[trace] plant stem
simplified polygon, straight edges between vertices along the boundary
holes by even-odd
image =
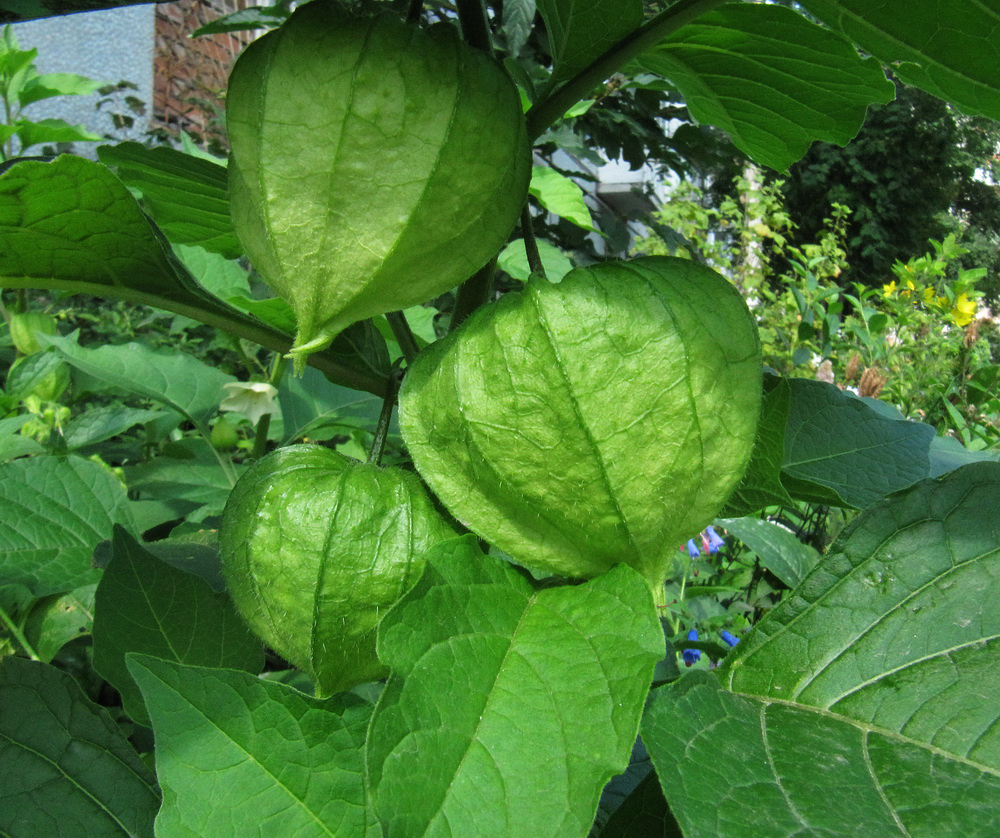
[[[408,364],[412,362],[420,350],[415,337],[402,311],[393,311],[386,314],[387,319],[398,344]]]
[[[31,660],[41,662],[41,658],[34,649],[18,626],[14,622],[4,609],[0,607],[0,619],[6,626],[8,630],[14,637],[26,652]]]
[[[412,25],[416,25],[419,21],[423,10],[423,0],[410,0],[407,18],[407,22]]]
[[[521,216],[521,229],[527,260],[531,273],[545,277],[545,271],[541,259],[533,229],[533,223],[529,207],[526,203]]]
[[[384,399],[367,463],[374,465],[379,465],[381,460],[391,420],[392,413],[399,387],[402,380],[403,372],[401,366],[401,359],[397,359],[390,370],[389,383],[389,388]]]
[[[448,331],[452,331],[458,326],[474,311],[486,302],[489,296],[496,265],[496,259],[494,258],[468,280],[460,286]]]
[[[251,455],[254,460],[258,459],[265,454],[272,413],[265,413],[258,421],[255,431],[254,444]],[[287,367],[287,358],[279,354],[275,358],[269,382],[275,389],[279,388],[282,377]]]
[[[632,32],[553,92],[536,103],[526,114],[529,138],[536,139],[574,105],[640,53],[651,48],[678,29],[725,2],[727,0],[680,0]]]
[[[492,44],[484,6],[481,0],[457,0],[456,7],[464,39],[469,45],[492,56]]]

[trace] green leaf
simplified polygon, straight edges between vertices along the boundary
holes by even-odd
[[[760,420],[752,454],[742,481],[727,501],[724,511],[727,517],[740,517],[771,506],[794,503],[782,482],[781,472],[785,455],[785,437],[791,400],[791,391],[787,380],[767,374],[764,380],[764,393]]]
[[[447,337],[421,352],[406,374],[400,393],[400,428],[418,472],[457,519],[525,566],[569,577],[590,578],[626,561],[656,586],[664,580],[679,544],[712,522],[738,482],[749,458],[759,418],[762,376],[755,322],[737,290],[716,272],[686,260],[661,256],[575,269],[557,285],[541,278],[481,309]]]
[[[589,209],[584,201],[583,192],[580,186],[551,167],[534,166],[532,170],[532,176],[528,192],[536,198],[545,209],[582,228],[593,231],[593,222]]]
[[[792,400],[785,440],[784,483],[794,496],[805,500],[864,508],[887,494],[908,487],[929,474],[929,447],[936,432],[928,425],[885,418],[862,401],[825,382],[791,378]]]
[[[671,805],[687,833],[719,835],[817,833],[879,835],[990,835],[1000,814],[1000,706],[985,698],[1000,690],[1000,613],[992,605],[1000,594],[1000,553],[995,522],[1000,519],[1000,463],[977,463],[885,499],[855,519],[798,589],[771,612],[733,649],[718,672],[724,685],[744,696],[717,691],[711,681],[684,682],[655,699],[642,731]]]
[[[869,104],[891,102],[895,92],[876,60],[862,60],[853,46],[837,34],[815,25],[791,9],[770,4],[732,3],[697,18],[636,60],[641,68],[669,79],[680,90],[694,119],[727,131],[736,146],[760,163],[781,171],[803,156],[811,142],[821,140],[846,146],[861,127]]]
[[[71,73],[47,73],[34,76],[27,80],[18,94],[18,101],[22,108],[35,102],[61,95],[88,95],[97,91],[107,83],[98,81],[79,75]]]
[[[663,657],[664,639],[648,587],[640,576],[623,565],[581,586],[536,590],[509,564],[482,555],[472,536],[440,545],[429,552],[427,570],[412,592],[384,617],[379,633],[379,655],[394,671],[376,708],[368,739],[368,766],[375,809],[387,835],[580,836],[590,828],[603,784],[627,766],[641,709],[656,661]],[[545,794],[539,794],[540,777],[544,779]]]
[[[21,415],[0,419],[0,462],[5,462],[26,455],[43,453],[45,449],[34,439],[24,436],[19,433],[21,427],[34,418],[30,413]]]
[[[714,523],[723,527],[756,554],[762,566],[771,572],[790,588],[795,588],[819,560],[819,555],[815,549],[803,543],[791,532],[775,523],[757,518],[744,517],[719,519]]]
[[[163,145],[150,148],[135,142],[126,142],[112,146],[100,146],[98,155],[102,163],[114,167],[119,178],[127,185],[141,191],[143,206],[171,242],[178,244],[196,245],[232,260],[244,253],[230,221],[226,167]]]
[[[270,6],[246,8],[223,16],[200,27],[192,33],[190,37],[199,37],[212,34],[249,30],[266,30],[278,26],[286,20],[290,13],[288,3],[280,2]]]
[[[534,27],[534,20],[536,12],[536,0],[506,0],[503,6],[503,31],[506,35],[508,52],[513,56],[517,56],[526,44]]]
[[[530,278],[531,269],[528,263],[523,239],[516,239],[506,246],[498,258],[498,266],[513,278],[526,282]],[[547,280],[558,281],[573,269],[573,264],[565,253],[545,239],[537,239],[536,243]]]
[[[47,663],[51,661],[63,646],[72,640],[89,633],[93,622],[95,585],[88,585],[66,594],[44,597],[36,602],[28,616],[24,626],[24,634],[41,660]]]
[[[83,125],[73,125],[61,119],[53,118],[48,118],[35,121],[23,119],[16,120],[12,124],[21,143],[21,149],[22,153],[31,146],[43,143],[86,142],[100,141],[103,137],[92,132]]]
[[[233,298],[246,297],[250,296],[249,274],[238,262],[208,250],[200,246],[179,244],[174,246],[173,250],[185,267],[201,286],[215,296],[233,304],[237,304]]]
[[[166,800],[156,820],[156,838],[240,838],[248,835],[353,837],[378,834],[376,829],[369,833],[364,784],[364,742],[372,705],[352,692],[323,701],[313,699],[289,687],[240,672],[191,667],[135,654],[129,656],[128,669],[141,688],[151,716],[156,739],[157,776]]]
[[[44,341],[55,348],[74,367],[117,390],[147,398],[166,405],[197,424],[203,424],[217,411],[224,394],[223,386],[237,379],[201,362],[193,356],[176,350],[154,349],[140,343],[105,345],[92,350],[78,345],[78,333],[63,337],[45,337]]]
[[[800,5],[892,68],[893,74],[906,84],[917,86],[971,114],[979,114],[1000,120],[1000,86],[993,68],[1000,64],[1000,46],[992,35],[1000,19],[1000,12],[995,3],[976,0],[958,0],[941,7],[931,4],[911,4],[904,15],[891,3],[872,3],[861,0],[806,0]]]
[[[116,528],[113,537],[113,556],[99,583],[96,596],[96,616],[93,632],[95,669],[121,693],[125,710],[137,722],[148,725],[149,719],[138,688],[126,668],[126,653],[139,652],[179,663],[243,670],[256,674],[263,666],[263,648],[240,618],[227,595],[214,592],[202,579],[160,561],[120,528]]]
[[[964,836],[990,838],[1000,812],[1000,784],[996,772],[953,759],[898,735],[784,702],[737,695],[724,691],[711,673],[690,673],[673,687],[655,690],[642,723],[642,736],[652,757],[667,800],[686,837],[741,838],[748,836],[851,835],[908,838],[912,836]]]
[[[63,429],[63,440],[68,450],[73,450],[105,441],[122,434],[137,425],[142,425],[169,415],[162,411],[149,410],[126,407],[118,404],[91,408],[70,420]]]
[[[91,557],[97,544],[110,536],[114,523],[133,528],[124,488],[107,467],[75,457],[41,456],[0,464],[0,552],[4,557],[0,570],[0,584],[23,584],[36,596],[63,593],[97,582],[101,574],[91,566]]]
[[[200,516],[220,514],[232,489],[233,479],[220,465],[208,448],[206,442],[194,447],[194,456],[189,459],[179,459],[163,456],[149,462],[123,467],[125,478],[130,490],[139,493],[144,499],[184,500],[205,508]],[[187,453],[192,453],[192,448],[181,449]]]
[[[538,9],[545,23],[554,65],[554,80],[564,80],[570,78],[643,23],[643,5],[640,0],[616,0],[610,3],[599,0],[538,0]]]
[[[90,702],[72,676],[47,665],[9,656],[0,661],[0,801],[0,833],[6,836],[137,836],[153,836],[153,820],[160,802],[154,778],[106,711]]]
[[[336,385],[326,381],[317,370],[307,369],[302,376],[285,376],[280,387],[278,397],[284,424],[283,445],[300,439],[324,426],[333,425],[342,425],[373,427],[379,416],[382,400],[368,394]]]
[[[226,304],[197,285],[123,183],[105,166],[79,157],[63,155],[50,162],[19,161],[0,176],[0,234],[5,244],[0,256],[0,287],[54,289],[67,292],[110,296],[175,312],[236,333],[279,351],[285,351],[291,342],[286,336]]]

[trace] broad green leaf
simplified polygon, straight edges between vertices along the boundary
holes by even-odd
[[[36,602],[28,616],[24,626],[24,634],[42,661],[49,663],[65,644],[76,638],[90,633],[93,621],[95,585],[88,585],[66,594],[45,597]]]
[[[0,419],[0,463],[26,455],[43,453],[45,449],[34,439],[24,436],[19,433],[22,426],[34,418],[30,413],[21,415]]]
[[[284,22],[290,14],[288,4],[280,2],[270,6],[254,7],[243,9],[216,19],[194,31],[191,36],[198,37],[213,34],[249,30],[265,30],[273,28]]]
[[[57,96],[66,95],[88,95],[97,91],[107,83],[98,81],[79,75],[71,73],[47,73],[32,76],[28,78],[18,94],[18,101],[22,108],[32,103]]]
[[[376,708],[368,740],[368,766],[375,809],[387,835],[581,836],[589,830],[603,785],[627,765],[654,665],[663,655],[664,639],[647,585],[639,575],[622,565],[583,585],[537,590],[510,565],[481,554],[472,535],[445,543],[429,552],[427,570],[415,588],[383,620],[379,633],[379,655],[394,671]]]
[[[35,352],[34,354],[16,359],[9,369],[6,383],[8,404],[12,407],[33,396],[44,402],[58,401],[70,384],[71,378],[69,367],[57,352]],[[41,344],[47,336],[42,337],[36,333],[35,339]]]
[[[425,349],[410,366],[400,391],[400,428],[419,474],[458,520],[527,567],[569,577],[590,578],[626,561],[657,587],[667,575],[677,545],[712,522],[739,481],[751,452],[760,410],[762,370],[755,322],[737,290],[716,272],[686,260],[659,256],[576,269],[556,285],[541,278],[481,309],[445,339]]]
[[[965,448],[958,440],[950,436],[935,436],[930,445],[930,465],[928,477],[937,477],[969,463],[983,461],[1000,461],[1000,450],[980,450],[976,451]]]
[[[929,474],[929,447],[935,435],[933,428],[924,424],[886,419],[863,402],[826,383],[802,379],[791,379],[792,399],[785,439],[784,483],[794,497],[820,502],[864,508],[887,494],[908,487]],[[832,496],[823,489],[832,490]]]
[[[785,438],[791,399],[791,391],[787,380],[773,376],[764,376],[764,393],[760,420],[752,454],[742,481],[727,501],[724,512],[727,517],[740,517],[771,506],[794,503],[782,483],[781,473],[785,452]]]
[[[889,102],[894,96],[894,88],[875,59],[862,60],[853,46],[840,35],[816,25],[791,9],[771,4],[731,3],[697,18],[636,59],[641,68],[669,79],[681,92],[692,116],[697,120],[726,130],[736,146],[760,163],[781,171],[804,155],[809,145],[818,139],[846,146],[861,127],[869,104]]]
[[[63,358],[78,369],[117,390],[147,398],[166,405],[197,424],[203,424],[217,411],[224,394],[223,385],[236,379],[184,352],[152,348],[140,343],[104,345],[92,350],[79,346],[77,333],[63,337],[45,337],[44,341],[55,348]]]
[[[852,522],[791,598],[770,612],[726,659],[726,685],[735,690],[800,703],[890,730],[956,758],[1000,769],[1000,711],[994,703],[984,704],[978,696],[1000,682],[1000,613],[986,606],[1000,596],[998,532],[996,523],[1000,518],[1000,463],[975,463],[882,501]]]
[[[148,147],[135,142],[127,142],[112,146],[102,146],[97,151],[102,163],[114,167],[119,178],[128,186],[141,192],[143,206],[171,242],[178,244],[197,245],[231,260],[244,253],[230,221],[226,167],[166,146]]]
[[[284,445],[293,442],[324,426],[341,424],[355,426],[361,421],[365,427],[373,427],[381,409],[381,400],[369,394],[339,386],[326,381],[317,370],[307,369],[302,376],[285,376],[279,390],[279,399],[284,425]]]
[[[0,288],[40,288],[115,297],[179,313],[244,334],[272,348],[288,347],[284,337],[219,300],[197,284],[172,253],[161,233],[154,227],[124,184],[104,165],[79,157],[62,155],[50,162],[20,161],[0,175],[0,234],[5,244],[0,256]]]
[[[124,487],[107,467],[76,457],[39,456],[0,464],[0,553],[4,558],[0,568],[0,584],[23,584],[36,596],[63,593],[98,581],[100,573],[91,566],[91,557],[97,544],[110,536],[114,523],[133,528]]]
[[[584,201],[583,190],[575,182],[550,167],[535,166],[532,170],[532,176],[528,192],[536,198],[545,209],[584,229],[594,230],[592,218],[589,209]]]
[[[289,687],[235,671],[190,667],[141,655],[130,655],[128,668],[141,688],[151,716],[156,739],[157,776],[166,801],[156,820],[156,838],[242,838],[249,835],[269,835],[293,838],[376,836],[377,828],[369,832],[364,783],[364,742],[372,704],[350,692],[320,702]]]
[[[228,302],[236,304],[233,298],[250,297],[249,274],[238,262],[196,245],[174,245],[174,252],[198,283],[215,296]]]
[[[563,80],[570,78],[643,23],[643,4],[638,0],[616,0],[610,3],[605,0],[538,0],[538,9],[545,23],[554,65],[554,79]]]
[[[945,5],[918,3],[908,5],[903,15],[893,3],[873,3],[862,0],[804,0],[801,5],[834,29],[839,31],[891,68],[894,75],[904,83],[922,88],[937,97],[951,102],[964,112],[1000,119],[1000,89],[994,69],[1000,62],[1000,48],[993,33],[1000,22],[1000,9],[994,0],[954,0]]]
[[[142,838],[153,835],[153,820],[160,803],[155,780],[105,709],[91,703],[71,675],[44,664],[7,656],[0,664],[0,835],[13,836],[64,838],[116,836]]]
[[[762,566],[773,573],[788,587],[795,588],[818,561],[819,555],[815,549],[803,543],[791,532],[775,523],[757,518],[744,517],[719,519],[714,523],[723,527],[756,554]]]
[[[96,617],[93,629],[95,669],[121,693],[125,709],[136,722],[148,725],[149,719],[138,688],[126,669],[126,653],[139,652],[179,663],[259,672],[263,665],[263,647],[240,618],[227,595],[215,592],[202,579],[160,561],[120,528],[115,528],[113,540],[113,557],[98,585],[96,597]]]
[[[224,470],[210,453],[206,443],[195,448],[195,456],[190,459],[176,459],[163,456],[148,462],[123,467],[125,478],[131,491],[139,493],[144,499],[183,500],[204,507],[201,517],[220,514],[232,489],[234,478]]]
[[[32,146],[43,143],[84,142],[100,141],[103,137],[94,133],[82,125],[73,125],[63,120],[55,118],[48,118],[35,121],[21,119],[14,121],[12,125],[21,143],[22,152]]]
[[[807,835],[936,838],[943,836],[991,838],[1000,812],[1000,782],[996,770],[953,758],[898,734],[785,702],[733,694],[721,688],[713,675],[706,673],[691,673],[674,686],[655,690],[643,720],[642,734],[671,808],[687,838],[781,838]]]
[[[990,605],[1000,596],[1000,463],[976,463],[887,498],[855,519],[799,588],[760,622],[729,655],[719,672],[723,684],[743,697],[720,691],[709,681],[684,682],[655,699],[642,732],[672,807],[688,834],[725,835],[815,833],[878,835],[990,835],[1000,814],[1000,706],[987,698],[1000,689],[1000,613]]]
[[[90,408],[69,421],[63,429],[63,440],[68,450],[73,450],[105,441],[122,434],[137,425],[142,425],[168,415],[162,411],[131,408],[118,404]]]
[[[508,50],[512,56],[517,56],[526,44],[534,27],[534,20],[536,12],[536,0],[506,0],[503,6],[503,31],[506,36]]]
[[[498,266],[513,278],[526,282],[530,278],[531,272],[526,253],[523,239],[516,239],[506,246],[498,258]],[[536,243],[547,280],[558,281],[573,269],[573,265],[568,256],[553,244],[543,239],[537,239]]]

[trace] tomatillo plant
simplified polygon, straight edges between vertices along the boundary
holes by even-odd
[[[226,107],[233,151],[227,166],[167,148],[103,147],[100,163],[76,157],[18,161],[0,175],[0,286],[121,297],[213,326],[235,338],[241,362],[225,371],[183,351],[31,331],[36,345],[6,377],[0,431],[0,833],[154,836],[523,836],[989,835],[1000,818],[1000,709],[981,698],[1000,684],[1000,463],[892,410],[818,381],[763,374],[755,310],[726,278],[704,265],[663,256],[580,265],[535,231],[535,204],[579,218],[580,190],[568,177],[539,175],[552,144],[592,144],[581,114],[619,118],[617,94],[637,88],[681,99],[691,119],[722,129],[754,163],[784,171],[813,141],[850,142],[870,105],[895,95],[883,68],[972,112],[1000,118],[994,0],[899,4],[812,0],[790,6],[756,2],[603,0],[485,3],[414,3],[312,0],[244,51],[233,72]],[[48,419],[46,438],[22,407],[57,363],[72,367],[74,395],[98,388],[142,401]],[[847,510],[851,520],[822,555],[779,523],[808,504]],[[716,573],[696,554],[698,533],[752,558]],[[254,442],[217,433],[220,409],[255,419]]]

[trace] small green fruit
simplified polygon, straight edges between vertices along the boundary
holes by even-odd
[[[38,334],[49,335],[57,335],[57,322],[53,316],[38,311],[27,311],[11,315],[9,325],[11,339],[18,352],[26,356],[34,354],[40,351],[45,347],[38,338]]]
[[[314,677],[319,696],[387,675],[375,652],[375,631],[383,613],[415,583],[423,568],[423,554],[436,543],[456,535],[433,505],[418,478],[410,472],[360,463],[317,445],[295,445],[264,456],[238,481],[225,508],[220,533],[222,568],[235,606],[256,633],[281,655]]]
[[[762,392],[762,365],[755,321],[736,289],[716,272],[683,259],[653,257],[574,270],[558,284],[532,279],[524,289],[480,310],[454,333],[423,351],[408,371],[400,395],[400,426],[414,463],[426,482],[458,520],[528,567],[566,576],[590,578],[624,561],[643,574],[652,587],[662,583],[679,545],[711,522],[743,475],[754,443]]]
[[[530,152],[520,100],[514,85],[495,61],[460,42],[453,27],[441,26],[425,31],[387,15],[363,20],[316,1],[300,7],[284,25],[254,42],[235,63],[227,96],[227,120],[232,152],[229,168],[232,221],[248,255],[266,282],[292,305],[299,327],[292,354],[298,361],[320,349],[352,322],[426,301],[454,287],[483,266],[503,245],[523,206],[530,176]]]
[[[235,424],[224,418],[220,418],[211,429],[211,443],[214,448],[219,451],[230,451],[236,448],[239,442],[239,436]]]

